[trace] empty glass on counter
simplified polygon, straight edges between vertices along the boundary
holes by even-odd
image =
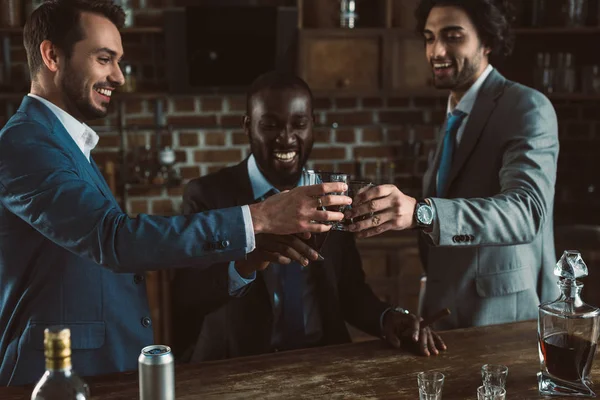
[[[589,377],[596,349],[600,328],[600,309],[584,303],[580,296],[584,284],[577,280],[588,275],[587,267],[578,251],[565,251],[554,269],[554,274],[560,278],[558,283],[561,293],[557,300],[550,302],[543,303],[539,306],[538,329],[538,347],[540,359],[540,371],[538,375],[538,384],[540,395],[558,395],[595,397]]]
[[[442,392],[444,380],[444,375],[439,372],[427,371],[429,372],[421,372],[417,375],[419,394],[419,400],[442,400]]]
[[[485,386],[483,385],[477,388],[477,400],[506,400],[506,391],[503,387],[497,386]]]
[[[505,388],[507,376],[508,376],[508,368],[503,365],[486,364],[482,366],[481,371],[482,376],[483,386],[495,386]]]

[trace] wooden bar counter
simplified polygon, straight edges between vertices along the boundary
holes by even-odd
[[[390,348],[380,340],[235,359],[191,365],[183,365],[176,368],[176,399],[297,399],[301,398],[366,399],[418,399],[416,373],[425,370],[442,371],[446,376],[443,392],[443,400],[459,400],[476,399],[476,389],[481,383],[480,368],[485,362],[508,365],[507,400],[539,399],[536,376],[539,367],[535,320],[517,323],[451,331],[442,334],[450,350],[436,357],[420,357]],[[135,400],[139,399],[137,372],[85,379],[90,385],[93,399],[114,400]],[[31,388],[0,388],[0,400],[29,399]],[[598,378],[600,367],[597,359],[591,378]]]

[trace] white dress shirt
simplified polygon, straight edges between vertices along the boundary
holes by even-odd
[[[99,140],[99,137],[96,132],[84,123],[80,122],[68,113],[51,102],[35,94],[30,93],[27,95],[38,100],[48,107],[56,116],[74,141],[86,157],[89,162],[90,160],[90,154],[97,144]]]

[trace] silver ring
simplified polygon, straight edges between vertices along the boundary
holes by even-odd
[[[380,222],[380,217],[376,215],[375,214],[372,218],[372,222],[374,226],[378,226]]]
[[[317,200],[318,204],[318,208],[323,208],[323,205],[321,197],[318,197]]]

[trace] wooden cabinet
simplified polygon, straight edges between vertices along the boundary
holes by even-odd
[[[393,89],[400,92],[409,90],[433,89],[432,75],[432,71],[427,61],[424,49],[424,43],[423,39],[409,33],[402,34],[398,33],[391,35],[391,66],[391,84]]]
[[[418,251],[416,232],[390,232],[383,235],[356,241],[360,253],[367,282],[371,287],[376,295],[383,301],[405,308],[416,314],[419,308],[418,302],[421,280],[423,273]]]
[[[357,1],[356,5],[359,16],[357,29],[333,28],[331,15],[338,11],[329,1],[299,0],[299,51],[298,68],[299,74],[318,95],[406,95],[429,89],[431,84],[431,70],[426,61],[422,38],[415,32],[414,9],[417,0],[370,0],[366,2]]]
[[[333,30],[326,32],[316,32],[304,31],[301,36],[300,59],[300,67],[301,75],[313,90],[318,91],[340,90],[370,92],[375,92],[381,90],[382,76],[383,38],[377,33],[364,33],[348,35],[343,32]]]

